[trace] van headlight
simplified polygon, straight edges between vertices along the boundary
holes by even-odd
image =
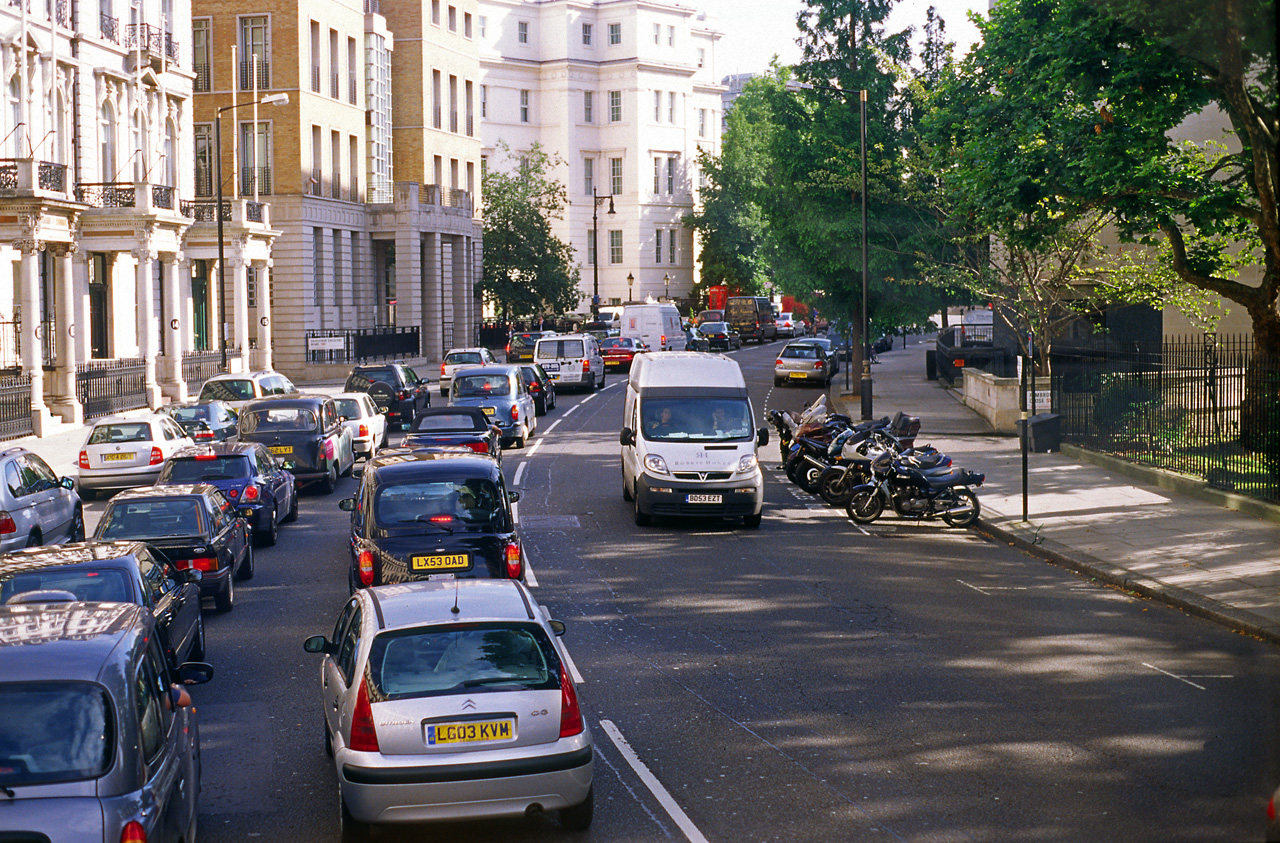
[[[664,459],[659,455],[652,454],[645,457],[643,463],[646,470],[656,474],[668,474],[669,471]]]
[[[750,454],[740,458],[737,471],[740,473],[745,473],[753,471],[758,466],[758,461],[755,454]]]

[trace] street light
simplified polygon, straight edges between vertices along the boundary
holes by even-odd
[[[632,286],[634,282],[634,277],[632,273],[628,273],[627,279],[628,287],[628,301],[633,301]]]
[[[670,279],[669,274],[664,274],[664,295],[667,301],[670,301],[670,295],[669,291]]]
[[[593,295],[591,307],[592,315],[592,321],[598,321],[600,301],[599,291],[598,256],[598,210],[599,204],[603,199],[608,199],[609,203],[608,215],[615,215],[615,209],[612,194],[605,196],[596,195],[594,184],[592,188],[593,204],[592,249],[593,261]]]
[[[287,105],[290,97],[286,92],[269,95],[260,99],[243,103],[235,103],[218,109],[215,115],[215,180],[217,185],[215,214],[217,219],[219,304],[219,317],[221,324],[221,366],[225,372],[228,367],[227,354],[228,344],[227,340],[228,326],[226,310],[224,241],[223,198],[223,182],[221,160],[221,143],[220,120],[223,112],[236,108],[257,105]]]

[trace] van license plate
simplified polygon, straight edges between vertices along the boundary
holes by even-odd
[[[543,366],[544,371],[549,372],[558,372],[560,368],[559,363],[544,363]]]
[[[722,504],[722,495],[716,494],[688,494],[686,497],[686,502],[692,504]]]

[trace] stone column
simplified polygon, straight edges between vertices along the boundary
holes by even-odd
[[[164,281],[163,288],[163,309],[161,328],[166,340],[164,345],[166,352],[161,371],[160,385],[164,393],[171,401],[178,402],[187,400],[187,390],[182,371],[183,352],[188,344],[189,320],[184,319],[180,285],[179,270],[183,257],[181,253],[163,253],[161,257]]]
[[[19,291],[18,302],[21,314],[21,363],[23,372],[30,376],[31,412],[35,436],[42,436],[52,428],[52,417],[45,402],[42,344],[43,339],[39,301],[39,255],[46,248],[44,243],[31,237],[13,242],[13,247],[21,253]]]
[[[144,362],[144,390],[148,407],[156,408],[161,402],[161,391],[158,383],[156,362],[158,338],[155,334],[155,311],[152,285],[153,263],[158,254],[150,248],[150,233],[143,233],[141,244],[131,252],[136,261],[136,295],[138,351]]]
[[[83,409],[76,392],[76,370],[80,357],[80,345],[77,326],[83,323],[77,320],[75,311],[76,261],[72,258],[78,253],[78,245],[74,242],[54,245],[52,250],[55,257],[55,326],[57,333],[55,371],[54,377],[56,398],[51,402],[51,409],[61,417],[63,421],[72,424],[82,424],[84,420]]]
[[[233,273],[232,310],[234,321],[234,343],[239,350],[240,372],[250,371],[249,318],[248,309],[248,261],[243,255],[243,239],[236,243],[235,255],[229,259]]]
[[[257,352],[254,367],[263,370],[273,370],[272,339],[272,320],[269,272],[271,260],[252,262],[258,282],[257,289]]]

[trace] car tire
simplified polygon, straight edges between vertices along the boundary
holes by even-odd
[[[223,589],[214,596],[215,608],[222,613],[230,612],[234,607],[234,577],[229,575]]]
[[[235,578],[244,581],[251,580],[254,575],[254,554],[252,541],[246,545],[246,556],[235,573]]]
[[[367,843],[371,838],[371,827],[367,824],[355,819],[347,807],[344,799],[339,792],[341,812],[340,832],[343,843]]]
[[[774,386],[777,388],[781,388],[785,382],[783,378],[774,377]]]
[[[84,541],[86,537],[84,520],[82,507],[77,506],[74,513],[72,524],[69,534],[69,541],[76,542]]]
[[[270,515],[268,529],[257,536],[259,543],[263,546],[275,546],[278,540],[278,510],[274,505]]]
[[[322,717],[323,746],[326,755],[331,758],[333,757],[333,747],[332,736],[328,728],[327,722]]]
[[[633,491],[634,509],[634,522],[637,526],[644,527],[652,525],[652,515],[648,513],[643,512],[640,507],[640,503]]]
[[[759,529],[762,519],[762,512],[755,514],[744,516],[743,521],[744,527],[748,529]]]
[[[523,427],[521,434],[513,439],[512,447],[515,449],[523,449],[526,444],[526,436]]]
[[[556,399],[554,391],[550,392],[551,399],[549,409],[554,409],[556,405]]]
[[[321,484],[321,494],[328,495],[332,494],[336,487],[338,476],[337,466],[331,462],[327,467],[325,478]]]
[[[202,614],[197,618],[196,636],[195,640],[189,652],[189,661],[200,662],[204,662],[206,655],[206,648],[205,633]]]
[[[545,416],[547,413],[547,408],[546,399],[544,398],[535,402],[535,411],[537,416]]]
[[[588,791],[587,797],[582,803],[559,811],[559,818],[562,828],[567,831],[586,831],[590,826],[593,819],[594,807],[593,786]]]
[[[298,518],[299,512],[298,493],[295,485],[292,497],[290,509],[283,520],[286,523],[296,522]]]

